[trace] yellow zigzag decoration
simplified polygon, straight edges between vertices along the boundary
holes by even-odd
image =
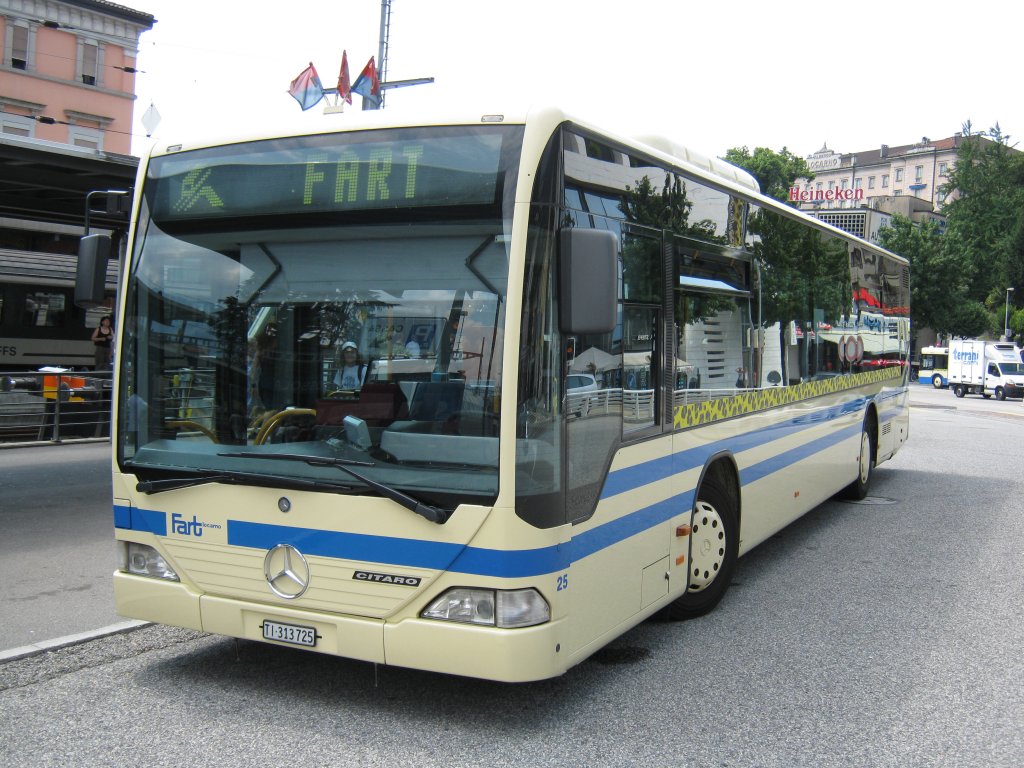
[[[674,407],[673,429],[682,429],[765,410],[837,392],[892,379],[902,379],[903,367],[891,366],[873,371],[806,382],[786,387],[772,387]]]

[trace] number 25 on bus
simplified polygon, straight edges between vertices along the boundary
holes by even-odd
[[[343,129],[158,146],[140,166],[128,259],[120,294],[113,517],[120,561],[113,581],[118,612],[126,616],[380,663],[506,681],[534,680],[561,674],[655,612],[685,619],[706,613],[723,598],[738,557],[837,492],[863,498],[876,465],[892,456],[908,437],[909,272],[906,261],[760,194],[750,174],[656,137],[624,139],[551,108],[522,115],[485,115],[428,124],[399,123],[379,112],[348,116]],[[94,235],[82,245],[94,268],[106,244]]]

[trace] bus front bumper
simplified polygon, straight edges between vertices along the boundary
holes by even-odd
[[[198,594],[183,583],[114,572],[114,593],[117,613],[126,617],[194,629],[221,635],[319,652],[363,661],[506,682],[525,682],[561,675],[570,666],[560,619],[529,628],[505,629],[410,617],[393,621],[309,611],[284,606]],[[309,647],[265,638],[264,623],[314,630],[315,644]]]

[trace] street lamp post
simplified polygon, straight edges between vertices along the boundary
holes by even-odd
[[[1011,338],[1011,331],[1008,320],[1009,316],[1009,304],[1010,294],[1016,289],[1013,287],[1008,287],[1006,290],[1006,306],[1004,324],[1004,340],[1008,342]]]

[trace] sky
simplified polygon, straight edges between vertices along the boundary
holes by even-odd
[[[1013,138],[1024,132],[1024,99],[1020,99],[1020,41],[1015,4],[1005,0],[982,3],[860,0],[856,3],[750,0],[392,0],[387,81],[434,77],[435,83],[389,90],[385,109],[423,115],[446,109],[476,114],[513,113],[531,105],[557,105],[590,122],[626,135],[662,134],[705,155],[721,156],[731,147],[766,147],[806,156],[826,145],[839,152],[856,152],[952,136],[969,119],[977,131],[997,124]],[[155,15],[157,22],[140,40],[132,152],[142,155],[151,141],[162,141],[214,127],[218,133],[249,132],[254,124],[338,125],[346,114],[324,114],[322,104],[303,113],[287,91],[290,82],[312,61],[326,88],[336,86],[343,49],[347,50],[352,81],[379,49],[381,0],[296,0],[289,4],[183,0],[119,0],[120,4]],[[140,118],[152,103],[163,118],[150,139]],[[348,111],[361,109],[356,95]]]

